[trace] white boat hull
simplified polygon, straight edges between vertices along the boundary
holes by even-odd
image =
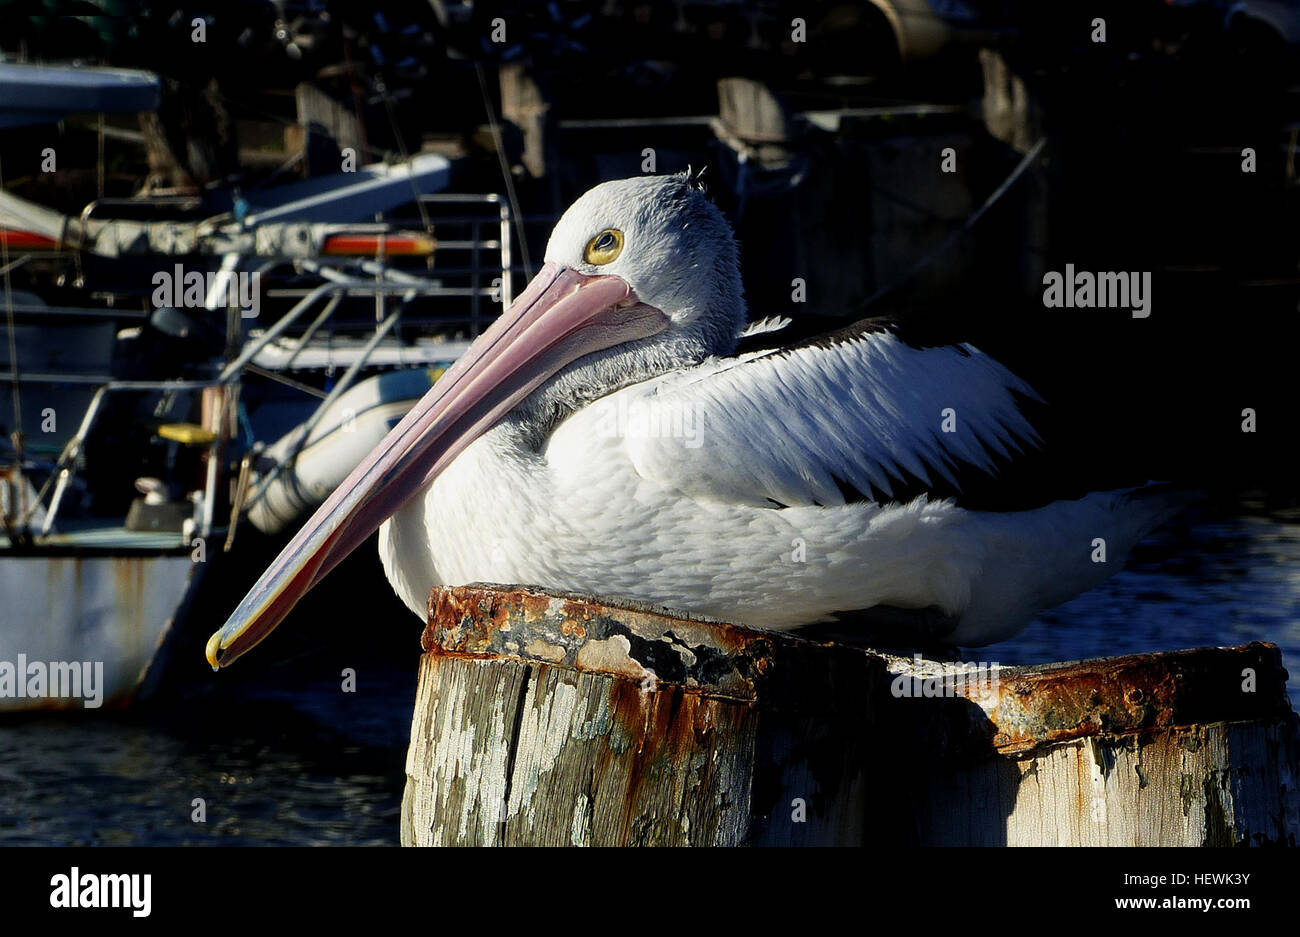
[[[0,712],[96,708],[88,692],[93,689],[99,706],[122,707],[134,698],[190,590],[199,581],[198,567],[186,553],[133,555],[13,555],[0,558]],[[70,687],[47,676],[40,696],[27,693],[34,685],[28,678],[31,673],[67,671],[70,665],[80,665],[84,676],[98,685],[81,687],[81,696],[54,695]],[[28,673],[18,673],[20,662]]]
[[[305,445],[298,446],[307,424],[301,424],[274,444],[266,451],[266,459],[274,464],[289,463],[268,482],[255,475],[248,505],[248,519],[263,533],[277,534],[296,525],[321,503],[375,447],[429,389],[439,373],[421,368],[383,373],[359,382],[330,405],[313,428]]]

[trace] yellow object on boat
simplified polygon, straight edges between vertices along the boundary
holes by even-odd
[[[182,423],[169,423],[160,425],[157,430],[157,435],[162,438],[193,446],[210,444],[217,438],[215,433],[196,424],[180,422]]]

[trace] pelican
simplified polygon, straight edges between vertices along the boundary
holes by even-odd
[[[896,322],[872,318],[819,338],[737,353],[742,335],[781,331],[771,321],[747,330],[737,248],[728,222],[688,174],[610,181],[589,190],[566,211],[551,234],[543,267],[527,288],[334,492],[261,577],[206,649],[212,667],[226,666],[267,636],[304,594],[378,527],[382,565],[398,597],[423,620],[432,587],[477,582],[521,583],[555,590],[631,598],[758,627],[786,630],[880,608],[943,622],[945,643],[971,647],[1002,640],[1023,628],[1034,615],[1093,587],[1119,569],[1129,548],[1182,504],[1164,485],[1096,491],[1023,510],[985,510],[963,506],[963,493],[992,479],[1042,442],[1024,411],[1038,397],[1027,383],[970,344],[915,343]]]

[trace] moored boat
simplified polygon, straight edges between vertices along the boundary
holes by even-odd
[[[165,198],[97,199],[72,216],[10,191],[0,191],[0,687],[0,711],[119,707],[149,695],[215,564],[240,566],[234,534],[244,519],[268,532],[286,531],[336,484],[456,357],[510,294],[510,213],[496,196],[446,194],[450,163],[443,155],[424,153],[226,197],[239,210],[205,215],[201,201]],[[69,111],[135,110],[157,106],[156,80],[146,72],[2,65],[0,86],[54,88],[0,118],[18,124],[62,119]]]

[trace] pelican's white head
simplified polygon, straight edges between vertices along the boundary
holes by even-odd
[[[547,248],[545,265],[525,290],[321,506],[253,587],[223,628],[209,639],[206,656],[214,668],[230,663],[269,634],[303,595],[472,442],[503,419],[515,422],[531,434],[543,433],[568,411],[627,384],[733,350],[745,320],[735,240],[721,212],[684,175],[636,178],[598,185],[575,202],[556,225]]]
[[[640,301],[663,311],[671,320],[670,332],[690,337],[714,354],[730,353],[744,325],[745,314],[736,245],[731,228],[720,211],[691,180],[688,173],[668,176],[646,176],[604,183],[589,190],[568,209],[556,225],[547,246],[545,260],[590,276],[613,275],[626,281]]]
[[[668,176],[647,176],[608,182],[592,188],[571,205],[554,227],[545,255],[546,266],[537,281],[552,271],[582,279],[609,277],[628,285],[630,300],[663,313],[667,320],[664,330],[641,339],[617,344],[581,357],[564,367],[516,406],[503,423],[511,424],[526,445],[540,446],[556,423],[569,413],[624,386],[734,350],[746,318],[735,240],[728,222],[686,173]]]

